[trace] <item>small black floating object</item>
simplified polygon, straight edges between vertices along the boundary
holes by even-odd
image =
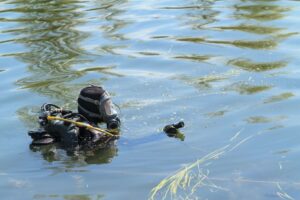
[[[166,125],[163,130],[164,132],[168,134],[168,136],[174,136],[179,132],[178,129],[184,127],[184,122],[182,121],[179,122],[174,124]]]

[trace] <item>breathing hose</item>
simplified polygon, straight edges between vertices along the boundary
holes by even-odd
[[[79,127],[83,127],[91,130],[95,130],[107,135],[114,137],[115,137],[117,133],[114,131],[109,131],[96,127],[93,126],[89,124],[81,122],[79,122],[72,120],[59,117],[53,116],[49,116],[51,115],[47,116],[47,120],[51,121],[53,120],[57,120],[66,122],[71,123]]]

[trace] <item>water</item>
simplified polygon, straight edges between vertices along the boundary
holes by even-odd
[[[1,90],[0,189],[1,199],[35,199],[39,200],[74,199],[211,199],[300,199],[299,152],[299,89],[298,85],[299,69],[299,1],[269,0],[252,1],[248,0],[223,1],[213,0],[176,0],[149,1],[103,0],[86,1],[0,0],[0,66]],[[113,100],[120,106],[122,113],[122,136],[116,145],[106,149],[74,155],[67,155],[64,149],[54,146],[37,149],[29,149],[30,139],[27,135],[27,131],[37,126],[36,117],[39,106],[47,101],[76,110],[76,98],[81,88],[90,84],[103,85],[113,96]],[[181,130],[185,136],[184,141],[164,135],[161,129],[167,124],[176,122],[183,119],[187,126]]]

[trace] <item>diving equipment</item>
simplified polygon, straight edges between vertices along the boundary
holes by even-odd
[[[101,87],[92,85],[87,87],[86,87],[81,90],[77,102],[78,100],[78,112],[85,117],[90,121],[96,124],[101,122],[105,122],[107,126],[108,129],[116,129],[120,127],[120,119],[119,119],[117,110],[111,99],[111,98],[108,92]]]
[[[54,142],[54,138],[43,129],[39,128],[41,129],[39,129],[35,131],[29,131],[28,134],[33,139],[32,144],[35,145],[41,145],[50,144]]]
[[[69,110],[65,110],[53,104],[44,104],[41,108],[39,119],[40,128],[36,131],[29,131],[28,133],[33,140],[32,145],[41,145],[48,144],[56,142],[60,142],[64,147],[71,148],[76,148],[79,146],[91,146],[96,145],[100,143],[106,143],[114,139],[118,138],[118,135],[112,133],[108,131],[102,129],[98,127],[94,127],[85,117],[78,113],[74,113]]]

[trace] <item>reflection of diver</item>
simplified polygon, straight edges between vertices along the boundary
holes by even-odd
[[[89,150],[84,152],[84,159],[86,163],[91,164],[109,163],[110,163],[113,157],[117,155],[118,150],[116,145],[114,144],[112,144],[104,148],[97,148],[93,150]]]
[[[32,145],[41,145],[59,142],[64,147],[70,150],[79,148],[82,149],[88,147],[104,147],[112,141],[119,138],[118,132],[114,131],[121,125],[115,108],[108,93],[101,87],[94,86],[90,86],[81,90],[78,100],[78,104],[79,114],[68,110],[64,110],[53,104],[45,104],[42,106],[40,116],[39,115],[40,130],[36,131],[30,131],[29,135],[33,138]],[[106,122],[108,130],[104,130],[94,125],[100,122]]]
[[[85,163],[90,164],[97,164],[110,163],[112,159],[112,158],[116,156],[118,151],[116,144],[112,142],[113,143],[111,143],[105,147],[101,147],[97,146],[96,148],[92,149],[87,149],[74,152],[75,151],[66,151],[67,155],[72,158],[73,162],[75,160],[82,161],[82,159]],[[63,157],[63,153],[58,150],[61,149],[67,150],[65,148],[60,145],[56,143],[55,144],[43,145],[30,145],[30,149],[34,152],[41,152],[41,154],[44,159],[45,160],[49,162],[58,161],[62,159],[61,157]]]

